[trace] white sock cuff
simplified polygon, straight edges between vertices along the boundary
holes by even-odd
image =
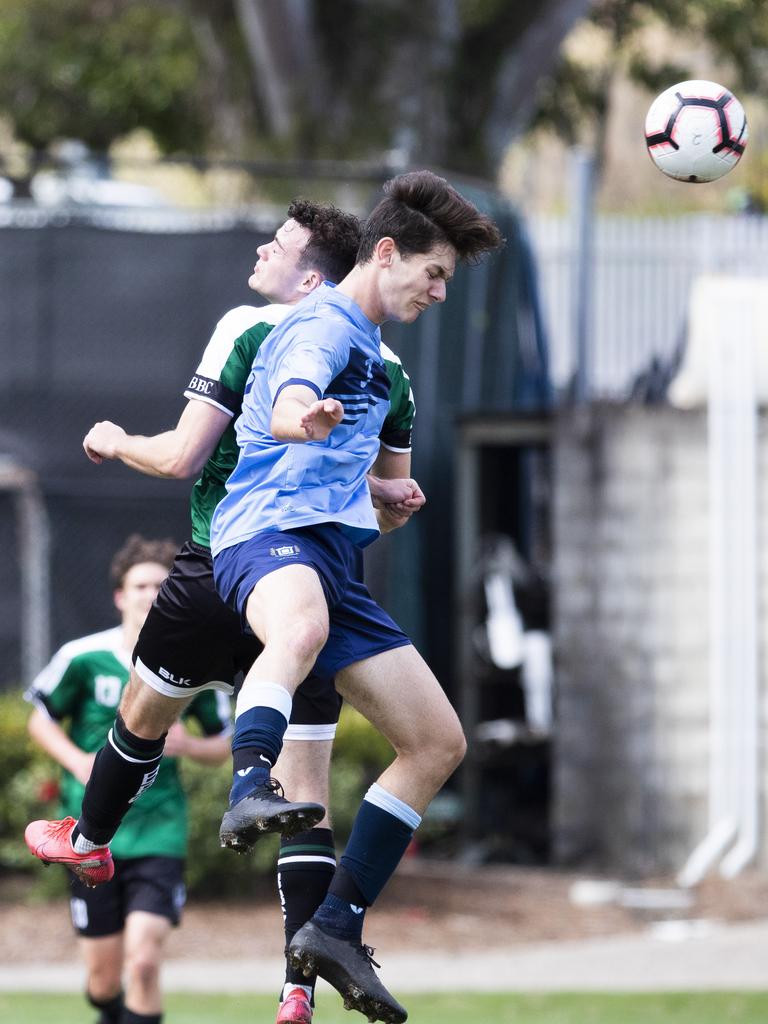
[[[284,985],[281,997],[281,1003],[285,1001],[291,992],[298,988],[304,991],[307,997],[307,999],[311,1001],[312,995],[312,986],[296,983],[292,983],[286,982]]]
[[[254,707],[269,707],[284,715],[287,724],[290,720],[292,705],[292,696],[288,690],[280,684],[269,682],[260,682],[249,685],[244,683],[237,698],[236,707],[236,718]]]
[[[407,804],[385,790],[377,783],[373,783],[365,795],[364,800],[369,802],[399,819],[415,831],[421,823],[421,817]]]

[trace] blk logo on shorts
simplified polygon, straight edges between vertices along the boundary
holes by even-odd
[[[300,553],[300,547],[294,543],[290,545],[284,545],[277,547],[271,547],[269,552],[271,556],[280,558],[295,557]]]
[[[159,667],[159,674],[162,678],[175,685],[182,686],[188,686],[192,683],[192,678],[177,677],[173,675],[173,673],[163,667]]]

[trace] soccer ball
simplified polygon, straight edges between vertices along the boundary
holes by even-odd
[[[649,109],[645,123],[646,142],[651,159],[662,172],[675,179],[690,182],[708,182],[722,177],[736,165],[745,149],[748,137],[746,115],[740,102],[729,90],[712,81],[690,80],[670,87],[656,98]]]

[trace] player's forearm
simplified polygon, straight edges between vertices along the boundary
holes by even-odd
[[[370,470],[370,474],[378,478],[389,480],[401,478],[409,478],[411,474],[411,452],[393,452],[381,445],[376,460]]]
[[[126,435],[115,445],[115,456],[130,468],[148,475],[165,478],[184,479],[198,474],[206,459],[201,456],[197,458],[189,450],[176,431],[170,431],[150,437],[139,435]]]
[[[231,736],[228,732],[226,735],[220,735],[209,737],[201,737],[189,735],[185,738],[183,756],[200,764],[214,766],[225,762],[231,754]]]
[[[71,740],[60,725],[47,717],[37,708],[33,713],[28,724],[28,731],[33,740],[56,762],[74,775],[78,775],[83,765],[89,756],[75,744]]]
[[[273,410],[270,427],[272,435],[276,440],[286,442],[305,442],[309,439],[306,431],[302,424],[302,419],[306,414],[310,403],[305,402],[298,398],[281,396]]]

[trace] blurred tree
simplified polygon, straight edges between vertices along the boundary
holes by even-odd
[[[541,0],[536,4],[514,4],[504,0],[349,0],[220,0],[216,5],[202,0],[0,0],[0,110],[12,124],[18,137],[40,152],[61,136],[78,138],[95,150],[105,150],[114,139],[136,127],[150,128],[164,152],[217,153],[241,157],[267,153],[306,157],[374,157],[398,151],[404,162],[417,161],[480,175],[491,175],[508,141],[526,126],[534,108],[537,81],[555,64],[560,42],[589,6],[590,0]]]
[[[204,121],[199,108],[198,84],[204,67],[186,17],[152,3],[121,0],[0,0],[0,109],[11,121],[17,138],[39,153],[59,138],[77,138],[96,151],[105,151],[113,139],[139,126],[151,129],[164,150],[195,150],[204,143]]]
[[[603,58],[577,58],[566,54],[561,56],[556,71],[543,82],[532,126],[546,125],[554,128],[569,144],[580,143],[591,146],[600,164],[605,158],[605,138],[612,81],[621,73],[656,94],[676,82],[697,76],[684,64],[661,59],[649,48],[644,32],[655,24],[667,26],[672,40],[676,32],[705,43],[715,58],[733,69],[728,84],[737,93],[765,94],[768,89],[768,3],[762,0],[595,0],[587,19],[603,33],[606,44]]]
[[[332,5],[318,0],[235,0],[235,8],[249,55],[264,126],[276,144],[304,155],[366,156],[395,150],[405,163],[416,161],[480,175],[491,175],[509,141],[526,126],[534,110],[537,81],[555,64],[561,40],[589,7],[590,0],[541,0],[536,4],[513,4],[505,0],[386,0],[336,0]]]

